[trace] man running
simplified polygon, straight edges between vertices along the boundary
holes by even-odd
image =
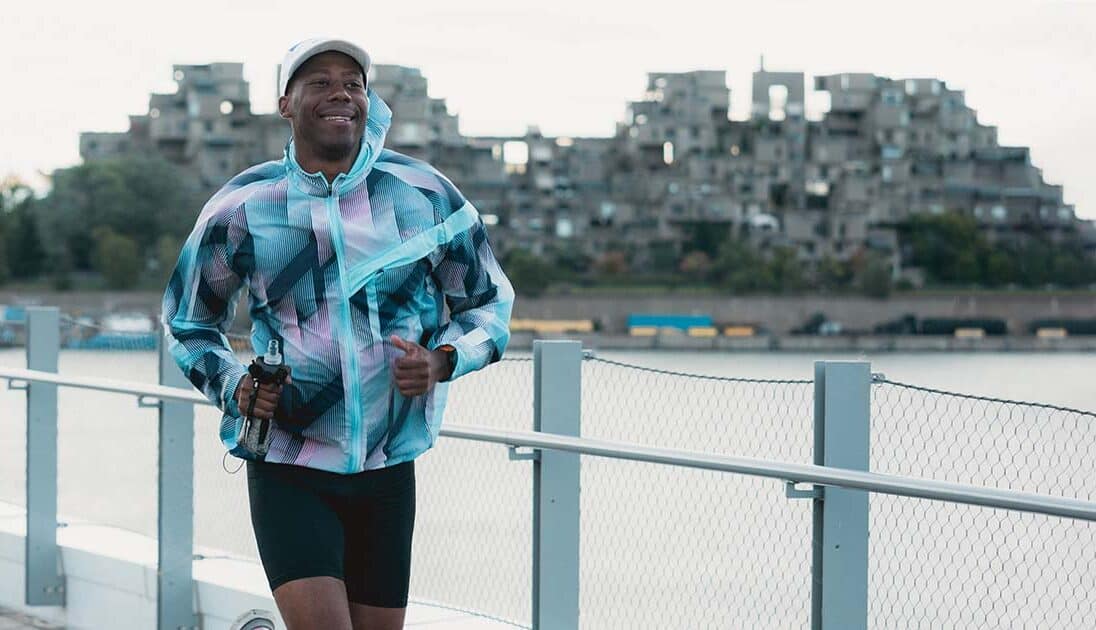
[[[439,433],[449,381],[499,360],[507,344],[514,292],[493,254],[480,215],[451,182],[428,164],[383,148],[392,111],[365,83],[371,59],[358,45],[336,39],[312,39],[290,48],[281,66],[279,112],[291,124],[292,136],[282,159],[257,165],[232,178],[204,207],[174,269],[163,300],[163,323],[172,355],[191,382],[224,412],[219,436],[231,454],[247,460],[251,515],[261,558],[277,605],[289,629],[370,630],[402,628],[407,601],[415,504],[414,459],[431,447]],[[292,373],[284,385],[258,385],[234,354],[225,338],[242,288],[247,287],[254,353],[263,354],[274,339]],[[261,450],[240,433],[270,419]]]

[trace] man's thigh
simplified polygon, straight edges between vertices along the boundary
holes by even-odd
[[[371,475],[368,497],[359,499],[343,513],[345,538],[344,575],[349,601],[353,604],[362,605],[366,611],[371,608],[402,610],[406,608],[411,566],[411,557],[415,510],[415,483],[413,463],[407,462]],[[402,618],[401,614],[390,616]]]
[[[258,548],[271,590],[275,591],[284,584],[305,578],[325,577],[343,581],[344,534],[343,524],[335,510],[307,480],[309,472],[282,465],[248,463],[248,479],[251,516]]]
[[[332,577],[309,577],[290,581],[283,584],[273,591],[275,601],[288,630],[351,630],[362,627],[352,623],[344,583],[340,580]]]
[[[353,630],[401,630],[404,626],[406,608],[388,608],[350,603],[350,612]]]

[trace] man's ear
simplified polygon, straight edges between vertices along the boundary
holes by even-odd
[[[289,96],[280,96],[278,103],[279,115],[284,119],[291,119],[292,115],[289,106]]]

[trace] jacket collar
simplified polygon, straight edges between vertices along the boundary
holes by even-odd
[[[326,196],[331,194],[333,187],[335,192],[342,192],[353,188],[365,178],[380,155],[391,123],[392,112],[386,103],[370,87],[368,91],[369,109],[365,130],[358,156],[348,172],[337,176],[331,186],[321,172],[308,173],[297,162],[294,142],[291,138],[287,144],[284,153],[284,163],[291,184],[307,194],[314,196]]]

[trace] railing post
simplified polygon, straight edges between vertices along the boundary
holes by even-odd
[[[814,514],[812,585],[812,627],[816,630],[866,630],[868,598],[868,491],[825,487],[823,498],[815,499]],[[814,463],[831,467],[867,471],[869,467],[870,423],[870,364],[866,362],[832,362],[820,361],[815,363],[815,442]]]
[[[533,536],[532,617],[534,630],[573,630],[579,627],[580,454],[544,449],[533,463]],[[534,430],[541,432],[580,437],[582,347],[579,341],[534,341]]]
[[[29,383],[27,391],[26,472],[25,600],[27,605],[65,605],[65,581],[57,539],[58,471],[57,443],[58,439],[58,407],[57,384]],[[27,369],[57,373],[60,345],[59,312],[57,308],[27,308],[27,342],[26,349]]]
[[[194,611],[194,589],[192,575],[193,551],[193,472],[194,446],[194,408],[191,402],[161,400],[159,405],[158,525],[157,630],[174,630],[200,627]],[[191,389],[192,387],[172,358],[164,338],[161,333],[159,347],[159,381],[161,385]]]

